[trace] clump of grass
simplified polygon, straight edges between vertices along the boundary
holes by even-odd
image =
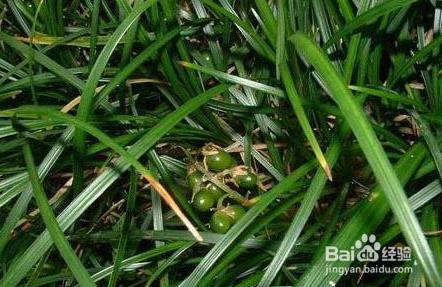
[[[318,0],[234,1],[219,0],[165,1],[48,1],[28,0],[1,2],[0,101],[0,286],[140,286],[350,286],[442,286],[442,259],[440,181],[442,162],[440,144],[442,102],[440,70],[440,10],[435,1],[401,0],[379,1]],[[326,256],[327,245],[349,251],[364,234],[374,234],[382,246],[410,246],[412,259],[389,264],[412,272],[365,274],[326,271],[375,265],[353,260],[329,261]],[[233,155],[229,166],[208,167],[205,158],[198,166],[204,181],[225,189],[217,204],[196,209],[186,171],[208,142]],[[257,178],[256,194],[239,184],[231,172],[237,165]],[[221,212],[231,226],[214,233],[209,224],[211,213]],[[237,218],[231,210],[242,211]]]

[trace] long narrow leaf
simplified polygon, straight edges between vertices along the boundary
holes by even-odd
[[[327,42],[324,47],[328,47],[340,39],[351,33],[355,30],[365,25],[373,23],[374,20],[391,12],[407,6],[418,1],[419,0],[389,0],[381,3],[359,15],[349,22],[335,33]]]
[[[277,252],[273,258],[258,286],[259,287],[270,286],[288,256],[296,243],[314,207],[322,192],[327,179],[325,172],[320,168],[316,173],[309,188],[306,192],[306,195],[302,201],[301,206],[291,224]],[[335,139],[332,143],[326,155],[328,161],[333,167],[341,151],[341,146],[339,141]]]
[[[108,61],[121,39],[131,26],[142,13],[152,5],[158,1],[156,0],[149,0],[136,6],[118,27],[114,32],[109,40],[102,50],[90,72],[90,75],[86,83],[82,92],[80,105],[78,109],[77,116],[80,120],[87,121],[90,114],[96,89],[99,81]],[[83,156],[86,150],[85,137],[85,133],[80,130],[76,130],[73,141],[74,147],[74,164],[73,168],[74,174],[74,178],[73,189],[78,193],[82,189],[83,183]]]
[[[344,80],[337,73],[325,54],[318,48],[316,44],[305,35],[301,33],[296,33],[290,38],[298,51],[317,71],[321,76],[329,92],[337,103],[358,141],[380,185],[383,189],[390,206],[398,221],[406,238],[408,243],[412,248],[418,260],[430,283],[435,286],[442,286],[442,277],[439,269],[435,264],[434,258],[417,219],[408,202],[402,187],[383,149],[361,107],[355,100],[353,96],[346,86]]]
[[[130,164],[123,158],[115,162],[115,168],[107,169],[98,177],[74,200],[69,205],[57,218],[61,228],[65,230],[79,217],[84,213],[87,209],[113,182],[119,178],[121,172],[129,168]],[[215,87],[187,102],[174,112],[167,116],[150,131],[134,144],[128,151],[131,154],[137,159],[142,155],[173,127],[186,116],[200,107],[217,94],[227,90],[228,86],[221,85]],[[17,259],[11,266],[8,271],[0,281],[0,285],[13,286],[17,284],[26,274],[44,253],[52,244],[48,232],[43,232],[33,243],[24,254]]]
[[[66,69],[51,59],[47,56],[38,51],[33,50],[31,47],[18,41],[12,37],[8,35],[3,32],[0,32],[0,41],[4,41],[5,43],[18,50],[24,55],[28,57],[32,54],[35,61],[40,63],[47,68],[56,75],[70,83],[81,91],[85,88],[85,83]]]
[[[280,89],[273,87],[257,82],[237,76],[222,72],[206,67],[186,62],[179,62],[182,66],[199,71],[203,72],[226,81],[237,84],[242,85],[258,90],[277,96],[281,97],[285,97],[284,92]]]
[[[31,148],[29,144],[26,141],[23,147],[23,151],[29,175],[33,188],[33,192],[42,217],[48,231],[54,243],[75,277],[82,286],[96,286],[89,275],[87,271],[69,244],[56,220],[55,216],[50,206],[42,185],[38,177],[37,168],[36,170]]]
[[[265,193],[259,200],[229,231],[210,251],[197,266],[186,280],[179,285],[181,287],[186,287],[197,286],[207,270],[209,270],[223,254],[234,242],[246,228],[252,224],[254,219],[269,205],[280,195],[290,190],[295,183],[315,166],[315,162],[309,162],[300,167],[289,175],[271,190]]]

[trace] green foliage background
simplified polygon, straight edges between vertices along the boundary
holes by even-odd
[[[437,0],[271,0],[243,1],[221,0],[110,1],[90,0],[9,0],[0,2],[0,286],[234,286],[442,286],[441,194],[442,156],[440,148],[442,118],[441,43],[441,6]],[[221,145],[258,173],[267,189],[225,236],[209,232],[207,215],[192,209],[186,178],[187,152],[194,153],[209,141]],[[332,245],[349,250],[363,234],[375,234],[383,246],[406,245],[412,247],[413,261],[396,263],[413,269],[411,273],[346,275],[324,272],[331,267],[363,266],[360,262],[328,262],[325,257],[325,246]],[[141,175],[158,179],[204,238],[199,243]]]

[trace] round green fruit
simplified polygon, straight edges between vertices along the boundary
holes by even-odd
[[[187,181],[189,186],[194,193],[197,192],[201,188],[203,180],[203,174],[200,172],[196,170],[190,170],[189,168],[189,172],[187,176]]]
[[[212,216],[210,220],[210,228],[216,233],[225,234],[230,228],[233,222],[232,221],[231,217],[221,210],[217,210]]]
[[[206,51],[202,52],[201,53],[202,59],[207,62],[210,63],[212,60],[210,52]]]
[[[203,149],[203,153],[205,162],[208,169],[214,172],[220,172],[231,167],[233,160],[232,156],[228,153],[212,144],[208,144],[210,145],[206,145]]]
[[[235,181],[238,186],[245,189],[251,189],[255,187],[256,187],[258,178],[257,178],[256,174],[250,171],[247,167],[243,166],[237,166],[232,170],[232,174]]]
[[[210,170],[216,172],[220,172],[230,167],[232,162],[232,159],[230,155],[224,151],[220,151],[215,154],[209,155],[205,158],[207,166]]]
[[[35,12],[35,6],[33,2],[34,1],[23,1],[27,9],[33,13]]]
[[[239,220],[243,217],[246,212],[244,208],[242,206],[238,205],[230,205],[223,209],[224,213],[226,213],[232,219],[233,223],[237,222]]]
[[[215,198],[215,200],[217,200],[222,196],[225,194],[223,190],[214,184],[212,183],[208,183],[210,184],[207,184],[206,188]]]
[[[196,209],[202,212],[205,212],[210,210],[214,205],[216,201],[215,197],[214,196],[211,192],[206,189],[203,189],[198,192],[195,195],[193,199],[192,204]]]

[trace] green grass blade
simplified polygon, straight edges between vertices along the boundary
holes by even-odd
[[[387,86],[390,87],[394,86],[400,79],[413,65],[422,60],[427,56],[437,49],[439,49],[442,43],[442,36],[438,36],[438,37],[434,39],[427,45],[415,53],[412,58],[402,63],[403,64],[396,69],[396,70],[388,80],[387,82]]]
[[[110,58],[116,47],[124,35],[140,15],[152,5],[158,1],[156,0],[149,0],[139,5],[138,5],[131,11],[114,32],[109,40],[102,50],[90,72],[89,76],[81,95],[81,101],[77,112],[77,116],[80,120],[87,121],[91,111],[96,88],[103,72]],[[81,131],[76,131],[73,139],[74,151],[74,163],[73,167],[74,175],[74,180],[73,185],[74,193],[79,193],[83,187],[83,156],[86,152],[85,133]]]
[[[9,7],[16,18],[18,20],[19,24],[27,35],[31,35],[31,29],[28,24],[22,16],[16,6],[15,1],[11,0],[7,0]]]
[[[318,169],[305,196],[297,213],[285,235],[283,240],[260,282],[257,287],[270,286],[296,243],[316,203],[320,196],[327,181],[327,177],[325,173],[322,169]],[[326,155],[327,160],[333,167],[341,151],[341,145],[339,141],[335,139],[332,143]]]
[[[438,195],[442,193],[442,187],[439,181],[435,180],[414,194],[410,197],[410,203],[412,206],[414,210],[416,210],[424,205],[429,202]]]
[[[279,68],[285,59],[284,60],[285,52],[285,46],[286,42],[285,33],[286,35],[285,28],[286,25],[285,20],[285,4],[283,0],[278,0],[277,3],[278,10],[277,15],[277,27],[276,50],[276,77],[279,81],[280,77],[280,73]]]
[[[215,66],[217,69],[221,69],[224,65],[223,53],[218,40],[210,39],[208,44],[213,60],[214,58]],[[196,13],[198,17],[203,19],[209,17],[205,8],[201,0],[191,0]],[[211,25],[206,25],[203,30],[209,37],[214,35],[214,33],[213,29]]]
[[[179,249],[189,244],[188,242],[176,241],[175,242],[162,246],[152,250],[149,250],[128,258],[122,261],[121,266],[123,268],[139,262],[145,261],[175,250]],[[113,269],[113,266],[108,266],[93,275],[92,278],[95,282],[105,278],[110,275]]]
[[[16,191],[16,194],[22,193],[17,201],[14,205],[14,207],[7,217],[0,231],[0,252],[1,254],[11,236],[11,232],[19,219],[25,211],[32,196],[32,186],[29,184],[17,184],[17,182],[24,182],[28,178],[26,175],[22,177],[15,177],[12,179],[19,179],[13,182],[8,189],[12,191]],[[73,134],[74,130],[73,128],[68,128],[62,135],[59,142],[54,145],[40,165],[38,171],[40,178],[44,178],[49,172],[55,163],[55,162],[64,150],[66,142],[70,139]],[[8,201],[8,199],[4,199],[4,201]],[[7,193],[2,193],[3,195]]]
[[[433,158],[436,167],[439,174],[440,179],[442,179],[442,153],[440,147],[439,149],[438,143],[435,137],[432,132],[431,133],[430,127],[427,123],[417,112],[411,111],[411,114],[416,121],[422,135],[425,140],[426,143]]]
[[[210,281],[212,281],[215,276],[219,274],[226,269],[228,265],[232,263],[237,256],[246,250],[246,244],[247,238],[253,237],[258,231],[262,229],[273,220],[279,216],[289,208],[298,202],[302,199],[302,194],[297,194],[292,196],[270,210],[263,216],[257,219],[253,225],[247,228],[243,235],[239,239],[237,244],[223,256],[223,257],[211,270],[201,281],[201,286],[209,286]]]
[[[115,169],[107,169],[98,177],[78,196],[69,205],[57,218],[62,229],[65,230],[79,218],[87,209],[113,182],[119,178],[121,172],[129,168],[130,164],[124,159],[119,159],[115,164]],[[154,145],[157,141],[186,116],[200,107],[217,94],[221,93],[229,88],[224,85],[219,85],[203,93],[184,104],[174,112],[167,116],[159,123],[134,144],[131,147],[128,152],[136,158],[138,158]],[[24,254],[19,257],[11,266],[0,281],[0,285],[11,286],[15,285],[26,276],[26,274],[44,253],[49,249],[52,244],[48,232],[43,232],[33,243]]]
[[[90,56],[89,63],[89,67],[92,68],[95,63],[96,57],[96,50],[98,35],[99,18],[100,8],[101,1],[94,1],[93,6],[91,24],[90,48],[89,52]]]
[[[422,224],[425,229],[429,234],[429,243],[435,255],[437,264],[441,267],[442,261],[442,239],[437,235],[439,230],[441,226],[439,218],[440,211],[440,207],[437,207],[436,204],[430,204],[424,207],[422,213],[423,213],[422,218]]]
[[[286,92],[291,104],[295,114],[297,117],[300,125],[306,137],[309,142],[314,153],[320,165],[324,170],[329,180],[332,180],[332,173],[329,165],[324,155],[312,129],[309,121],[302,105],[300,97],[296,89],[291,72],[286,62],[284,62],[280,69],[282,80],[286,89]]]
[[[115,0],[50,0],[0,1],[0,164],[0,286],[81,286],[59,251],[36,202],[22,147],[29,142],[35,161],[35,169],[60,229],[95,284],[109,287],[140,285],[167,287],[276,286],[412,286],[441,284],[442,244],[440,237],[440,208],[437,203],[442,191],[442,136],[441,9],[434,0],[264,0],[248,1],[226,0]],[[364,234],[374,234],[381,246],[411,246],[411,260],[394,265],[413,268],[400,274],[357,274],[345,268],[366,266],[361,260],[327,260],[328,245],[351,251]],[[201,212],[196,206],[187,176],[194,159],[203,177],[202,189],[211,181],[227,193],[209,211]],[[245,217],[232,223],[227,234],[216,234],[210,224],[212,214],[231,204],[243,204]],[[232,166],[218,173],[212,172],[202,148],[212,142],[233,156]],[[258,178],[253,188],[242,188],[234,165],[249,168]],[[377,265],[391,265],[382,260]]]
[[[97,100],[97,104],[101,103],[116,87],[120,84],[138,67],[153,55],[167,43],[179,34],[182,29],[183,28],[179,27],[172,30],[161,37],[144,50],[119,72],[105,87],[100,93]],[[0,234],[0,251],[4,248],[10,235],[10,232],[19,218],[23,213],[31,196],[31,192],[28,186],[23,193],[16,205],[8,215],[7,219],[3,225]],[[58,142],[48,154],[44,161],[41,164],[39,170],[40,177],[45,177],[55,161],[60,155],[64,149],[64,143],[69,141],[73,134],[73,128],[68,128]],[[11,199],[13,194],[17,195],[22,188],[18,188],[15,185],[13,189],[10,188],[16,183],[10,182],[12,183],[4,187],[11,192],[1,194],[0,199],[1,206]],[[15,189],[17,191],[12,193]]]
[[[29,144],[26,141],[23,147],[23,152],[25,159],[30,180],[33,187],[33,193],[42,217],[51,238],[74,276],[82,286],[96,286],[85,268],[69,244],[61,229],[49,204],[42,184],[39,179],[36,167],[35,166],[31,148]]]
[[[131,223],[132,221],[132,216],[135,208],[136,198],[138,190],[137,183],[138,185],[138,178],[137,174],[134,169],[131,169],[130,177],[129,190],[127,197],[126,206],[126,214],[125,212],[121,236],[118,245],[112,272],[111,277],[108,284],[109,287],[113,287],[117,285],[118,278],[120,271],[120,267],[125,255]]]
[[[194,242],[190,242],[185,245],[179,249],[175,252],[160,265],[150,277],[148,281],[145,286],[148,287],[152,286],[152,285],[159,276],[176,260],[185,252],[191,247],[194,245]]]
[[[227,1],[221,0],[223,4],[224,8],[216,4],[210,0],[203,0],[204,4],[215,12],[220,14],[224,16],[233,22],[237,25],[239,29],[244,36],[253,48],[259,53],[271,61],[275,61],[275,53],[270,47],[254,30],[248,22],[241,19],[236,15],[232,7]]]
[[[104,99],[111,94],[111,92],[127,79],[136,69],[153,56],[168,43],[173,39],[179,35],[179,33],[183,31],[183,28],[179,27],[171,30],[160,37],[154,42],[151,44],[138,55],[134,58],[115,75],[111,80],[101,91],[98,96],[97,101],[99,103]]]
[[[142,174],[151,175],[151,173],[134,157],[103,132],[97,128],[70,115],[51,109],[43,107],[37,106],[32,106],[28,107],[22,107],[15,110],[18,114],[23,114],[43,116],[47,116],[48,118],[63,121],[94,136],[104,144],[112,149],[123,157],[132,165]]]
[[[287,95],[306,137],[309,142],[316,157],[330,180],[332,180],[332,173],[328,164],[323,154],[319,144],[314,134],[304,110],[302,106],[300,97],[295,87],[288,64],[284,61],[282,65],[278,69],[279,73],[280,73],[287,91]],[[239,29],[254,48],[260,53],[272,61],[275,61],[276,56],[274,52],[247,23],[240,19],[238,17],[230,4],[225,1],[221,1],[225,9],[223,9],[209,0],[204,0],[205,4],[215,11],[223,15],[237,25]],[[186,65],[190,65],[187,62]]]
[[[379,183],[383,190],[393,212],[400,225],[406,239],[413,251],[429,281],[433,286],[438,286],[442,285],[442,277],[439,269],[435,264],[434,257],[424,235],[417,219],[409,204],[400,182],[387,157],[360,105],[355,100],[353,96],[346,86],[344,80],[338,74],[324,53],[319,49],[315,43],[302,33],[295,33],[290,39],[293,43],[298,51],[316,70],[320,74],[329,93],[337,103],[358,141]]]
[[[228,232],[209,252],[187,278],[178,286],[183,287],[199,286],[198,284],[205,274],[216,262],[223,254],[235,241],[245,229],[253,223],[255,218],[263,211],[280,195],[290,190],[295,183],[303,176],[315,167],[316,163],[314,161],[307,163],[297,169],[280,182],[269,191],[262,195],[258,201]]]
[[[257,0],[256,3],[257,8],[262,19],[262,21],[266,28],[265,27],[266,34],[270,41],[270,42],[274,44],[277,40],[275,36],[279,35],[278,34],[278,29],[277,22],[276,22],[272,11],[269,6],[268,1],[262,0]]]
[[[25,56],[31,58],[31,54],[34,60],[44,66],[48,69],[53,73],[63,79],[77,88],[81,91],[85,87],[85,83],[71,72],[65,68],[61,66],[53,60],[47,56],[38,51],[33,50],[31,47],[16,40],[12,37],[0,31],[0,41],[4,41],[8,45],[12,47],[17,50]]]
[[[161,159],[155,151],[151,149],[148,153],[149,160],[153,163],[161,176],[163,180],[169,188],[174,197],[183,209],[195,223],[199,228],[203,230],[207,230],[207,229],[197,213],[192,207],[189,203],[184,190],[175,180]]]
[[[340,39],[352,33],[363,26],[373,23],[373,21],[394,11],[402,8],[412,4],[419,0],[388,0],[390,1],[385,1],[362,13],[346,24],[342,27],[329,39],[325,45],[326,48],[329,47]]]
[[[378,97],[385,99],[388,99],[400,103],[408,105],[413,105],[423,110],[427,110],[427,108],[421,103],[411,98],[406,97],[388,89],[378,89],[367,87],[355,86],[351,85],[350,84],[349,89],[362,93]]]
[[[339,231],[334,238],[328,245],[335,246],[342,250],[349,250],[356,240],[360,239],[363,233],[369,234],[374,232],[389,211],[387,202],[380,186],[376,185],[371,192],[370,196],[359,206],[356,213],[345,224]],[[324,250],[318,250],[317,260],[313,262],[310,267],[304,273],[296,286],[320,286],[328,284],[331,282],[337,283],[342,275],[333,272],[325,274],[326,268],[343,267],[350,266],[351,261],[327,261]],[[395,166],[396,171],[402,184],[406,184],[415,173],[426,154],[426,150],[422,144],[416,144],[403,156]],[[415,201],[422,201],[418,199]]]
[[[270,86],[254,81],[237,76],[222,72],[216,70],[211,68],[198,65],[192,63],[184,62],[179,62],[182,66],[202,72],[213,76],[226,81],[237,84],[242,85],[267,93],[280,97],[285,97],[284,93],[281,89]]]

